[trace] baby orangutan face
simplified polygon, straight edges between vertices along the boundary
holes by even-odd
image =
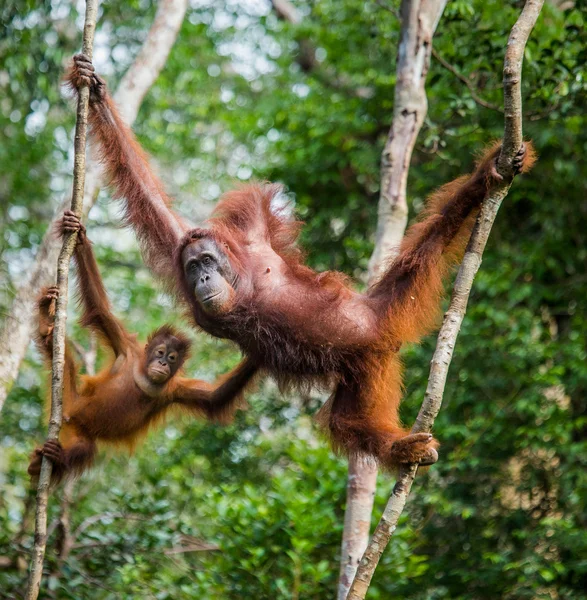
[[[163,328],[151,337],[146,348],[146,376],[153,384],[160,385],[164,384],[172,378],[180,368],[186,359],[188,348],[188,341],[178,337]]]

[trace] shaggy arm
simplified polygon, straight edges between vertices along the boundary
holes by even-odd
[[[400,248],[400,253],[380,280],[368,293],[378,310],[389,319],[389,331],[401,342],[416,341],[431,330],[436,324],[445,279],[451,267],[460,261],[474,224],[474,219],[483,201],[497,180],[502,179],[496,170],[496,162],[501,150],[501,144],[496,144],[486,151],[473,174],[459,178],[439,189],[429,200],[422,220],[409,229]],[[529,143],[523,145],[514,162],[515,172],[527,172],[535,161],[534,151]]]
[[[104,80],[95,74],[91,62],[84,55],[76,55],[67,79],[71,88],[77,92],[82,83],[90,86],[90,110],[89,117],[92,135],[98,143],[109,182],[118,198],[123,199],[126,220],[134,228],[141,243],[146,263],[159,275],[168,278],[172,275],[172,262],[173,252],[179,240],[187,228],[177,215],[170,208],[171,201],[164,191],[161,183],[151,170],[145,154],[132,132],[122,120],[109,94]]]

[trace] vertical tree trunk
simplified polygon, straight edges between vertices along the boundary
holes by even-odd
[[[13,383],[16,378],[30,340],[36,318],[34,304],[39,290],[55,278],[59,243],[51,233],[53,227],[49,226],[38,252],[29,279],[19,287],[0,335],[0,412]],[[187,0],[160,0],[153,24],[143,45],[135,60],[121,81],[114,95],[114,99],[127,123],[131,125],[134,121],[144,97],[160,73],[175,42],[187,8]],[[88,160],[84,201],[84,214],[88,212],[98,196],[101,167],[96,160]],[[56,211],[56,218],[60,217],[67,205],[66,199]]]
[[[456,280],[450,304],[440,331],[433,359],[425,398],[413,428],[413,433],[430,431],[441,406],[448,371],[457,337],[465,312],[474,277],[480,265],[483,252],[500,204],[507,194],[512,181],[512,160],[522,144],[522,129],[521,72],[524,49],[530,33],[540,13],[544,0],[528,0],[510,35],[505,57],[504,72],[504,90],[505,130],[502,150],[498,164],[498,170],[504,177],[504,182],[496,187],[484,203],[470,240]],[[397,482],[379,523],[361,561],[348,596],[348,600],[364,600],[380,558],[397,526],[417,471],[417,465],[410,465],[401,469]]]
[[[381,160],[380,193],[375,247],[369,263],[369,282],[373,283],[379,276],[384,265],[395,255],[404,235],[408,218],[406,192],[407,180],[413,148],[427,113],[427,100],[425,88],[426,77],[429,69],[433,35],[446,4],[446,0],[401,0],[401,32],[396,71],[393,120]],[[376,489],[377,467],[374,462],[361,460],[353,457],[349,461],[349,471],[347,487],[347,504],[342,542],[338,600],[346,598],[360,560],[368,544],[372,509]]]
[[[393,120],[381,160],[381,185],[375,248],[369,263],[370,277],[376,280],[382,267],[395,253],[404,235],[408,217],[408,210],[406,198],[406,187],[411,157],[417,137],[426,116],[428,107],[425,86],[426,78],[429,68],[433,37],[447,0],[401,0],[401,33],[397,62]]]
[[[51,393],[51,412],[48,433],[48,440],[57,440],[61,426],[65,345],[65,334],[67,310],[69,265],[77,239],[77,232],[65,234],[57,265],[57,286],[59,290],[57,301],[53,334],[52,380]],[[37,491],[34,546],[32,551],[30,575],[25,600],[36,600],[39,594],[47,536],[47,507],[52,468],[52,462],[43,456]],[[89,86],[82,86],[79,91],[75,136],[75,148],[71,210],[79,216],[82,212],[85,180],[85,159],[89,101]],[[98,6],[98,0],[87,0],[83,38],[82,52],[91,59]]]
[[[367,546],[369,538],[371,519],[377,479],[377,466],[375,461],[356,456],[349,457],[347,485],[347,499],[341,547],[340,569],[337,600],[345,600],[362,556]]]

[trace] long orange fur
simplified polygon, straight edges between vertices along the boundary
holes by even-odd
[[[245,185],[225,195],[203,227],[192,231],[177,217],[131,131],[123,126],[103,81],[98,76],[85,74],[92,88],[90,110],[93,135],[99,146],[109,179],[117,197],[122,199],[127,219],[143,243],[145,260],[152,269],[172,282],[190,308],[195,324],[214,336],[234,340],[250,360],[274,376],[282,387],[321,384],[333,392],[318,418],[329,431],[335,447],[343,452],[371,454],[386,467],[395,468],[400,463],[420,460],[437,443],[429,439],[410,439],[398,416],[402,392],[402,367],[398,352],[403,344],[418,340],[436,327],[445,281],[451,269],[461,258],[479,208],[495,180],[494,164],[500,149],[499,142],[486,149],[473,174],[456,179],[433,193],[419,222],[409,229],[398,254],[377,283],[362,296],[355,293],[344,275],[336,272],[317,273],[303,263],[304,257],[296,241],[302,225],[274,203],[281,187],[268,184]],[[182,260],[183,249],[205,237],[210,238],[227,257],[238,278],[233,293],[234,303],[224,314],[208,315],[196,301],[185,276]],[[528,171],[536,160],[531,144],[527,143],[521,171]],[[76,65],[68,76],[74,90],[79,85],[80,74]],[[268,277],[275,277],[274,289]]]

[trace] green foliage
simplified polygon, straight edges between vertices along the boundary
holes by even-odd
[[[541,158],[532,175],[517,180],[500,213],[472,293],[435,432],[442,443],[440,462],[417,481],[409,506],[377,571],[369,599],[587,599],[586,489],[587,375],[586,247],[587,213],[584,155],[587,149],[585,4],[582,0],[562,10],[548,2],[526,50],[523,81],[526,135],[534,140]],[[379,180],[379,160],[392,116],[399,2],[358,0],[297,2],[304,20],[296,27],[278,20],[266,3],[194,1],[164,71],[144,103],[135,128],[185,215],[201,220],[223,190],[252,176],[285,182],[306,225],[302,239],[314,267],[341,269],[361,279],[372,248]],[[281,599],[332,598],[335,593],[345,498],[345,460],[334,457],[310,420],[321,398],[282,397],[268,382],[250,400],[251,407],[226,428],[174,418],[132,456],[107,457],[77,485],[72,513],[75,544],[65,565],[58,562],[56,531],[49,538],[46,582],[54,598],[240,598]],[[70,3],[11,0],[0,7],[0,170],[1,270],[0,310],[7,310],[14,287],[26,274],[50,216],[69,185],[73,111],[58,90],[64,63],[79,45],[79,17]],[[408,193],[414,216],[430,190],[472,167],[473,154],[502,131],[502,113],[478,105],[463,82],[433,59],[428,79],[429,113],[413,157]],[[0,428],[0,559],[24,557],[32,542],[30,522],[19,536],[28,487],[25,475],[29,452],[43,438],[42,400],[48,385],[37,354],[30,352],[4,408]],[[518,2],[449,2],[434,41],[435,50],[489,103],[501,105],[500,82],[505,40],[520,8]],[[144,270],[132,235],[118,229],[117,210],[103,193],[87,225],[116,311],[141,337],[168,319],[182,325],[181,315]],[[154,2],[138,1],[102,4],[95,62],[113,86],[135,56],[154,14]],[[195,351],[187,372],[211,380],[239,359],[228,345],[194,333]],[[406,350],[406,423],[414,418],[423,396],[434,339],[428,339],[419,347]],[[0,598],[18,598],[26,573],[10,568],[0,571]],[[380,515],[393,481],[381,475],[373,520]],[[76,325],[73,302],[68,329],[73,338],[87,345],[87,334]],[[317,61],[310,71],[299,65],[308,41]],[[58,517],[59,491],[50,504],[50,524]]]

